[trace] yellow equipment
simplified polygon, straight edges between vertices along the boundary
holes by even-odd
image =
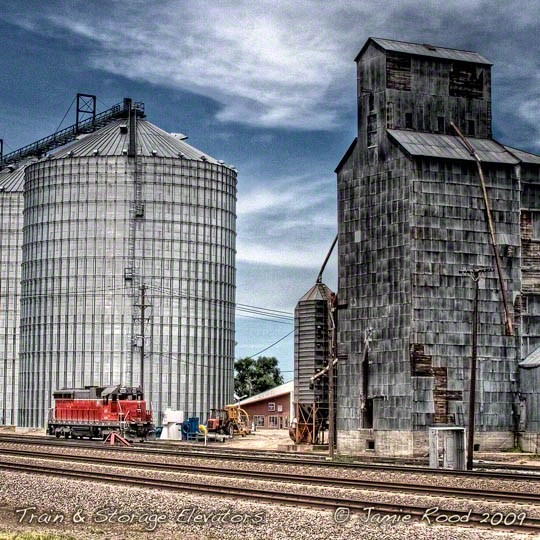
[[[238,405],[230,404],[223,409],[211,409],[210,417],[207,421],[206,427],[209,432],[213,432],[227,434],[230,436],[238,435],[247,436],[250,432],[249,416],[246,411],[241,408]]]

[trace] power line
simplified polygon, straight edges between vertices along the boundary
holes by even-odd
[[[278,320],[276,320],[268,318],[257,317],[243,314],[237,314],[236,316],[240,318],[247,318],[264,321],[277,323],[280,324],[284,324],[289,325],[294,323],[291,322],[286,322]]]
[[[294,332],[294,328],[293,330],[269,346],[262,350],[256,353],[251,356],[248,357],[246,357],[251,359],[260,354],[271,348],[277,344],[282,341]]]
[[[260,318],[252,315],[260,315],[269,317],[274,320],[271,322],[279,322],[288,321],[284,324],[289,324],[295,319],[291,316],[287,316],[274,313],[278,310],[271,310],[261,307],[243,307],[243,304],[236,304],[235,307],[236,311],[252,314],[251,316],[245,315],[239,315],[241,316],[251,318]],[[202,297],[200,296],[186,294],[181,291],[176,290],[165,287],[158,287],[150,284],[149,288],[161,292],[168,292],[178,298],[191,299],[199,299],[199,300],[211,303],[226,303],[228,301]],[[229,301],[231,305],[235,303]]]
[[[276,310],[268,308],[261,308],[258,306],[246,305],[248,304],[237,303],[237,306],[245,307],[247,308],[262,309],[266,309],[266,310],[291,316],[294,313],[285,311],[280,310]]]

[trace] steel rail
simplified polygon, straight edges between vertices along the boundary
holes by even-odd
[[[62,469],[53,466],[0,462],[0,469],[37,474],[60,476],[75,479],[89,480],[156,489],[179,491],[187,491],[199,494],[227,496],[259,502],[278,503],[289,505],[335,510],[339,508],[347,508],[353,512],[366,512],[369,507],[374,512],[401,516],[409,515],[420,521],[431,506],[368,501],[312,495],[286,493],[272,490],[230,486],[215,486],[204,483],[193,483],[175,480],[153,479],[111,472],[101,472],[84,470]],[[499,530],[540,533],[540,519],[526,516],[521,524],[506,526],[502,524],[484,524],[486,513],[460,510],[449,510],[438,508],[437,515],[444,516],[458,516],[465,521],[459,525],[482,526],[492,530]]]
[[[141,453],[166,456],[232,460],[306,466],[325,467],[331,467],[344,469],[376,470],[394,472],[417,473],[439,475],[474,477],[497,479],[509,479],[529,481],[540,481],[540,474],[527,474],[500,472],[478,471],[467,471],[444,469],[435,469],[423,466],[391,464],[380,464],[353,462],[347,463],[325,460],[292,458],[289,453],[284,453],[282,458],[277,451],[275,458],[265,454],[258,455],[259,450],[249,451],[244,450],[226,449],[232,453],[223,453],[210,450],[204,452],[177,445],[168,445],[167,449],[148,448],[147,446],[139,446],[128,448],[110,447],[104,446],[101,442],[61,440],[52,439],[46,436],[42,438],[35,436],[26,437],[22,436],[7,437],[0,435],[0,442],[49,446],[60,446],[66,448],[80,448],[103,451]],[[531,467],[524,470],[536,472],[540,467]],[[493,465],[493,468],[506,468],[502,465]],[[484,466],[482,463],[476,466]]]
[[[12,455],[38,459],[81,462],[100,465],[116,466],[163,470],[183,473],[233,477],[241,477],[249,479],[307,484],[313,484],[352,489],[369,489],[426,494],[432,496],[475,498],[526,504],[537,504],[540,499],[540,493],[527,493],[443,486],[439,485],[427,485],[362,479],[338,478],[300,474],[249,470],[155,462],[156,461],[136,461],[97,456],[70,455],[0,448],[0,455]]]

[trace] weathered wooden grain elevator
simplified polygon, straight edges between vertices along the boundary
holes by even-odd
[[[492,138],[491,99],[491,63],[477,53],[370,37],[356,58],[358,87],[358,134],[336,169],[338,190],[339,272],[338,297],[347,307],[340,312],[337,416],[338,450],[347,454],[373,448],[377,454],[410,455],[427,451],[427,429],[431,426],[466,426],[474,285],[464,272],[478,266],[492,269],[480,282],[478,313],[478,354],[475,443],[480,450],[510,448],[525,439],[538,442],[540,366],[520,366],[540,344],[540,157],[502,145]],[[508,335],[482,193],[475,159],[457,135],[451,123],[461,130],[480,159],[486,182],[502,276],[515,331]],[[371,334],[369,350],[364,336]]]

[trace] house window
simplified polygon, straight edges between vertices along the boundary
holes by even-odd
[[[278,405],[277,408],[277,412],[283,412],[283,407],[282,405]]]
[[[274,412],[275,410],[275,403],[273,402],[269,402],[268,405],[268,411],[270,412]]]
[[[472,136],[476,135],[475,134],[475,121],[473,120],[468,120],[468,134]]]
[[[265,421],[264,423],[265,417],[262,415],[254,415],[254,423],[256,427],[264,427]]]
[[[278,428],[279,426],[279,417],[277,416],[270,416],[268,417],[269,421],[268,427],[271,428]]]

